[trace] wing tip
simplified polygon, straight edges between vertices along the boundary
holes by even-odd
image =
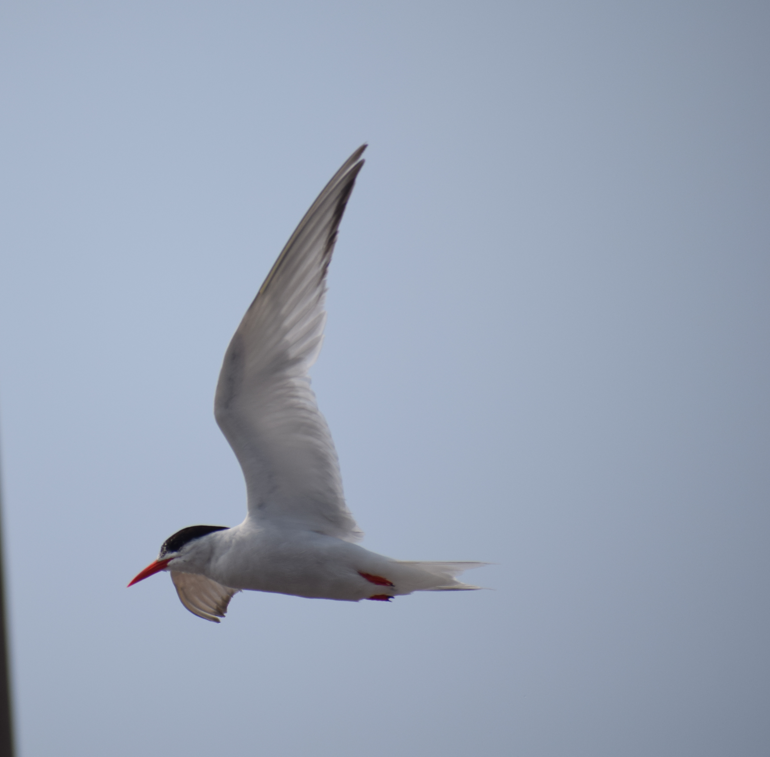
[[[365,142],[358,148],[353,153],[348,160],[345,165],[352,164],[356,162],[368,147],[368,143]]]

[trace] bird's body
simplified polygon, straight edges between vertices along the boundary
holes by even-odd
[[[206,576],[223,585],[237,589],[289,594],[304,597],[356,601],[384,594],[391,596],[410,593],[421,588],[460,588],[441,563],[413,563],[393,560],[346,541],[313,531],[256,525],[248,517],[241,525],[210,534],[200,565]],[[457,569],[473,566],[459,564]],[[375,582],[378,577],[383,583]]]
[[[318,409],[307,372],[319,353],[323,336],[326,274],[344,209],[363,161],[359,160],[365,146],[357,150],[330,181],[300,223],[268,275],[227,348],[215,398],[215,417],[241,464],[247,484],[249,513],[243,523],[235,527],[195,526],[180,530],[163,544],[159,558],[138,575],[131,584],[162,570],[169,570],[182,603],[195,615],[217,622],[224,614],[231,596],[240,590],[251,590],[337,600],[385,599],[419,590],[452,590],[477,588],[456,581],[455,575],[480,563],[403,562],[379,555],[354,544],[362,535],[344,501],[338,460],[327,424]]]

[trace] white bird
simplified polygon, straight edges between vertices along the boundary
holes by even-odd
[[[363,145],[343,164],[306,213],[276,261],[234,335],[225,356],[216,391],[214,416],[240,462],[247,484],[248,512],[244,522],[232,528],[200,525],[182,529],[163,542],[158,558],[132,579],[130,586],[160,571],[169,571],[182,604],[194,615],[219,623],[233,595],[243,589],[346,601],[381,600],[425,590],[463,590],[479,588],[456,581],[455,575],[485,563],[397,561],[355,545],[362,536],[344,500],[338,460],[327,423],[318,408],[308,373],[321,348],[325,318],[326,276],[341,219],[362,164]]]

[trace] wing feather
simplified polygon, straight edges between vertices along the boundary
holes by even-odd
[[[172,580],[174,584],[181,602],[190,612],[202,618],[218,623],[220,618],[224,617],[230,600],[239,590],[224,586],[204,575],[187,573],[176,571],[170,571]]]
[[[314,202],[283,249],[238,328],[226,352],[216,392],[215,407],[216,420],[238,458],[247,483],[249,516],[257,521],[304,528],[355,542],[362,535],[345,503],[337,456],[328,426],[317,405],[307,372],[320,352],[326,316],[324,305],[327,271],[337,236],[337,230],[361,166],[364,144],[347,160]]]

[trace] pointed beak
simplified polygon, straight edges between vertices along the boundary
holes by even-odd
[[[156,560],[140,572],[128,585],[129,587],[142,580],[152,575],[165,569],[172,558],[167,558],[169,559]]]

